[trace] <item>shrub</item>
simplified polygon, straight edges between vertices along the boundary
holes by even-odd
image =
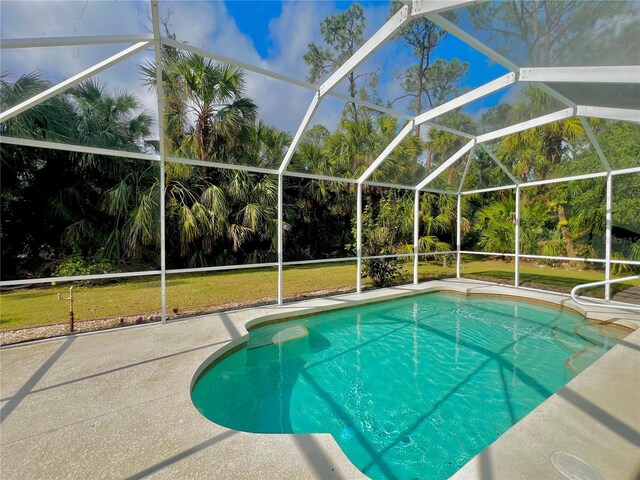
[[[104,258],[100,252],[93,256],[86,258],[80,253],[76,251],[70,255],[64,257],[54,269],[53,276],[58,277],[102,274],[112,272],[116,270],[116,266]],[[101,281],[89,281],[84,284],[96,284]]]

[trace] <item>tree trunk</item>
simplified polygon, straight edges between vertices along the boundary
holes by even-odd
[[[417,86],[416,109],[416,116],[421,115],[422,105],[422,96],[423,76],[425,55],[422,51],[420,55],[419,68],[419,73],[417,81]],[[416,135],[420,136],[420,125],[416,125],[415,129]]]
[[[356,93],[357,93],[355,77],[353,70],[349,75],[348,77],[349,81],[349,92],[351,97],[356,98]],[[357,111],[357,107],[355,103],[351,102],[352,111],[353,115],[353,120],[357,122],[358,118]]]
[[[566,213],[564,209],[563,205],[557,205],[557,212],[559,220],[562,237],[563,244],[568,256],[572,257],[576,257],[575,248],[573,241],[572,241],[567,223]]]

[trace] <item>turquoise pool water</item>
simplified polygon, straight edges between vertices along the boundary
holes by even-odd
[[[351,461],[363,472],[373,479],[445,479],[616,343],[620,331],[588,324],[583,317],[569,312],[536,304],[484,297],[466,297],[441,293],[432,293],[372,305],[326,313],[252,330],[246,346],[206,370],[193,386],[192,399],[198,410],[207,418],[229,428],[251,432],[276,433],[331,433]]]

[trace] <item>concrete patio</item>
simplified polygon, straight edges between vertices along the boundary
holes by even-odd
[[[261,316],[339,307],[401,295],[444,289],[470,294],[525,295],[530,299],[582,310],[565,296],[521,290],[473,281],[449,280],[307,301],[283,306],[264,307],[172,322],[62,338],[0,349],[1,393],[0,473],[3,479],[56,478],[363,478],[362,474],[351,464],[330,435],[267,435],[238,432],[216,425],[200,415],[191,403],[189,391],[192,378],[199,366],[218,349],[246,334],[245,324]],[[640,472],[640,331],[633,333],[506,433],[459,472],[456,478],[563,478],[548,459],[552,452],[561,451],[577,455],[607,479],[635,478]],[[619,323],[636,329],[639,316],[598,308],[587,312],[589,317],[602,320],[619,319]]]

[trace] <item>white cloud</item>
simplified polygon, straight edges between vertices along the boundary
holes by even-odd
[[[308,69],[302,58],[310,41],[320,41],[319,21],[338,10],[332,1],[284,2],[279,16],[269,22],[269,38],[273,45],[266,58],[262,58],[250,37],[242,33],[222,1],[163,1],[159,3],[161,17],[168,17],[171,30],[177,34],[178,40],[300,79],[305,79]],[[5,0],[0,3],[2,38],[145,33],[150,29],[148,1],[56,1],[38,2]],[[68,48],[27,49],[1,52],[0,61],[2,70],[22,74],[37,70],[45,72],[51,81],[60,81],[127,47],[126,45]],[[313,95],[312,91],[253,74],[247,74],[247,94],[259,105],[261,118],[273,125],[294,132],[303,116]],[[136,67],[146,58],[152,58],[152,52],[145,52],[101,73],[98,78],[110,89],[126,90],[138,96],[149,111],[156,113],[156,97],[139,84],[141,75]],[[388,17],[388,2],[366,8],[367,22],[366,36],[371,35]],[[334,125],[337,120],[336,103],[332,101],[332,108],[320,109],[316,120]],[[379,86],[385,97],[397,93],[398,86],[393,82]],[[249,1],[246,14],[251,14]]]
[[[3,38],[91,35],[110,35],[144,33],[148,31],[147,15],[149,2],[144,0],[139,0],[120,2],[114,0],[88,1],[51,0],[47,1],[13,0],[3,0],[0,4],[0,22]]]

